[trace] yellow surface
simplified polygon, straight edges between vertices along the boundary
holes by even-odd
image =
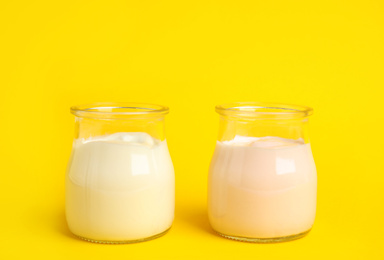
[[[384,206],[383,135],[384,1],[208,1],[69,1],[4,1],[0,3],[0,87],[1,144],[0,217],[0,259],[259,259],[384,259]],[[98,101],[129,101],[158,103],[170,106],[172,112],[167,117],[167,137],[176,172],[176,214],[173,228],[166,236],[149,242],[130,245],[99,245],[81,241],[72,237],[67,228],[64,216],[64,174],[71,147],[74,129],[74,118],[69,112],[69,106]],[[319,178],[317,218],[312,232],[301,240],[279,244],[259,245],[226,240],[213,234],[206,217],[207,172],[218,129],[218,117],[214,111],[214,105],[233,101],[271,101],[307,105],[316,108],[311,124],[311,140]]]

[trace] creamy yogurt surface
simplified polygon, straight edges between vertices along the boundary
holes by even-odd
[[[78,236],[94,240],[107,241],[122,241],[144,239],[162,233],[171,227],[174,216],[174,171],[166,141],[162,141],[152,138],[148,133],[134,132],[127,132],[75,140],[70,162],[68,166],[66,178],[66,212],[67,220],[70,230]]]
[[[309,143],[305,143],[301,140],[294,140],[275,137],[252,137],[237,136],[231,141],[217,142],[215,152],[210,167],[208,191],[208,212],[211,225],[217,231],[225,235],[254,238],[271,238],[288,236],[301,233],[310,230],[314,222],[316,209],[316,202],[317,180],[316,170]]]

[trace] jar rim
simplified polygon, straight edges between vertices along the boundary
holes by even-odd
[[[304,118],[309,116],[313,114],[313,108],[305,106],[288,104],[267,102],[235,102],[233,103],[228,103],[215,106],[215,109],[217,113],[223,116],[227,116],[244,118],[253,119],[291,119]]]
[[[95,103],[73,106],[70,109],[71,113],[79,117],[102,118],[108,118],[112,117],[123,118],[127,118],[141,116],[163,116],[169,113],[169,108],[165,106],[154,104],[147,103],[125,102],[101,102]]]

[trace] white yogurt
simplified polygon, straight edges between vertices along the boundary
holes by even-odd
[[[69,227],[74,234],[87,239],[102,241],[125,241],[145,239],[163,232],[171,227],[174,216],[174,171],[166,141],[159,141],[144,133],[117,133],[109,135],[85,139],[78,139],[74,141],[72,154],[66,177],[66,214]]]

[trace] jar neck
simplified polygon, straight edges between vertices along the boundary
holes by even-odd
[[[165,140],[165,131],[164,116],[160,116],[162,117],[150,118],[119,119],[103,119],[97,118],[75,117],[75,138],[86,139],[91,138],[89,137],[103,136],[121,132],[141,132],[146,133],[150,135],[154,138],[162,141]]]
[[[256,137],[277,137],[296,140],[301,140],[305,143],[309,143],[309,139],[308,118],[290,119],[251,119],[247,119],[225,116],[220,116],[218,141],[228,141],[233,140],[235,136]]]

